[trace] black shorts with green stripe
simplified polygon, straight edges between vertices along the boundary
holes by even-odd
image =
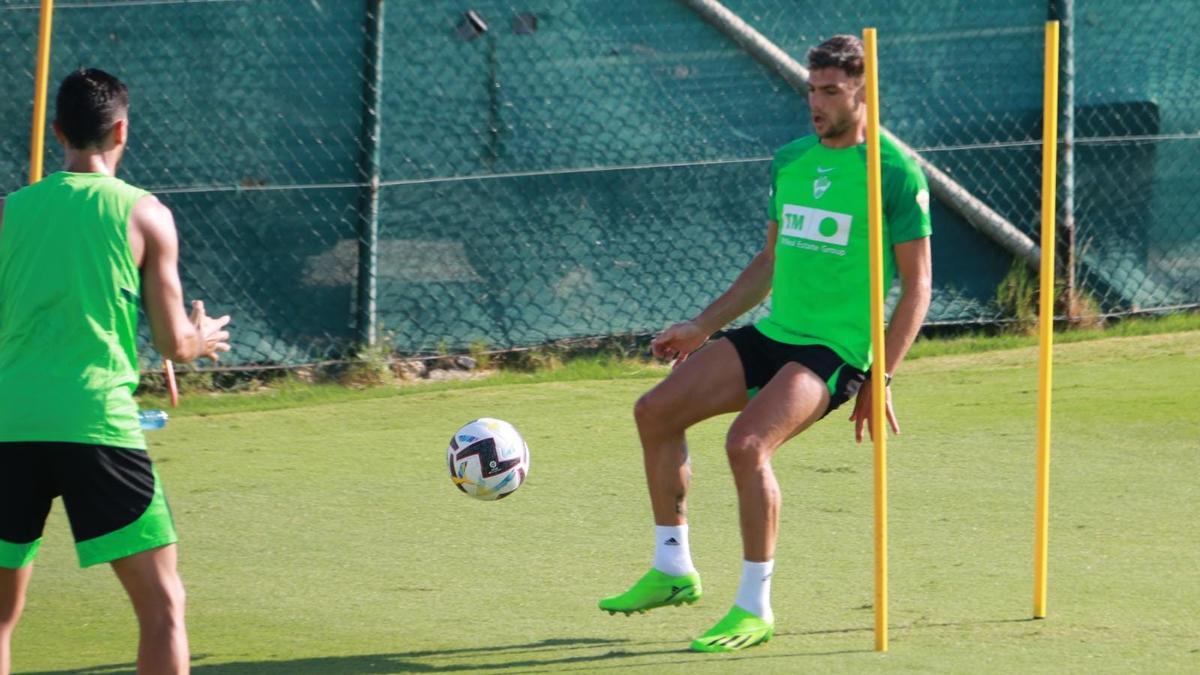
[[[29,565],[36,555],[53,498],[62,496],[74,537],[80,565],[84,567],[111,561],[176,542],[177,537],[170,511],[154,466],[146,451],[85,444],[54,442],[2,442],[0,446],[0,567],[14,569]]]
[[[743,367],[746,387],[751,397],[770,381],[786,363],[795,362],[811,370],[825,382],[830,393],[830,401],[822,417],[828,414],[856,396],[866,378],[864,372],[848,364],[832,349],[823,345],[794,345],[777,341],[767,337],[751,324],[728,332],[722,335],[733,343]]]

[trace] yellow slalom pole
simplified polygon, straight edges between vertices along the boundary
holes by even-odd
[[[876,40],[876,29],[866,28],[863,36],[867,118],[867,167],[870,279],[871,331],[874,360],[870,382],[872,398],[871,432],[874,444],[875,570],[875,650],[886,651],[888,646],[887,511],[887,494],[885,402],[886,393],[884,319],[882,214],[879,103]]]
[[[1039,325],[1040,337],[1035,525],[1034,578],[1034,618],[1046,618],[1048,556],[1050,429],[1053,337],[1053,318],[1056,209],[1056,160],[1057,142],[1059,21],[1048,21],[1045,30],[1045,50],[1041,238]]]
[[[49,64],[53,10],[53,0],[41,0],[37,54],[36,57],[34,106],[33,111],[31,142],[29,182],[34,184],[42,178],[48,85]]]

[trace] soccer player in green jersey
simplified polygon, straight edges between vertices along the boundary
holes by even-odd
[[[62,495],[82,567],[109,562],[132,602],[140,626],[138,673],[186,673],[190,665],[184,618],[184,589],[176,569],[176,531],[156,472],[148,456],[133,394],[138,382],[137,329],[139,301],[146,311],[156,349],[165,357],[182,363],[228,350],[227,317],[209,318],[201,301],[193,301],[191,317],[185,312],[179,275],[177,234],[171,212],[152,195],[114,177],[129,135],[127,87],[110,74],[94,69],[76,71],[63,80],[57,94],[54,133],[65,150],[65,169],[0,200],[0,675],[10,675],[10,640],[22,610],[44,524],[54,498]]]
[[[770,463],[777,448],[853,397],[856,441],[871,421],[871,388],[863,386],[871,365],[866,167],[866,114],[861,41],[852,36],[836,36],[809,51],[809,101],[815,133],[780,148],[774,156],[766,242],[728,290],[693,319],[670,326],[651,342],[655,356],[676,360],[672,374],[639,399],[634,409],[656,527],[653,568],[625,593],[600,600],[601,610],[627,613],[696,601],[701,595],[701,581],[689,554],[686,497],[690,474],[685,430],[700,421],[722,413],[740,411],[727,433],[725,448],[737,490],[744,559],[741,583],[731,611],[690,645],[694,651],[735,651],[768,641],[776,629],[769,594],[782,497]],[[899,275],[902,293],[889,322],[885,347],[889,382],[919,331],[931,298],[931,271],[929,203],[925,179],[916,164],[885,138],[881,141],[886,280]],[[713,334],[764,300],[771,294],[771,314],[760,322],[735,329],[701,349]],[[888,390],[887,420],[894,431],[900,432]]]

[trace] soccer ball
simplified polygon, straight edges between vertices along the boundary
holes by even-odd
[[[514,427],[505,421],[489,418],[481,418],[468,423],[459,429],[451,439],[447,451],[447,459],[451,478],[454,484],[467,495],[483,500],[498,500],[511,494],[523,483],[528,474],[530,463],[528,446]]]

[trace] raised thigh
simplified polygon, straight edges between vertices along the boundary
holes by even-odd
[[[657,385],[644,395],[639,403],[642,413],[655,416],[657,420],[677,428],[686,428],[702,420],[721,414],[740,410],[746,405],[748,398],[742,366],[737,352],[728,339],[722,338],[709,344],[692,355]]]
[[[783,366],[747,405],[735,420],[729,431],[730,446],[768,447],[772,451],[791,437],[807,428],[822,417],[830,402],[830,395],[826,382],[810,369],[798,363],[792,362]]]

